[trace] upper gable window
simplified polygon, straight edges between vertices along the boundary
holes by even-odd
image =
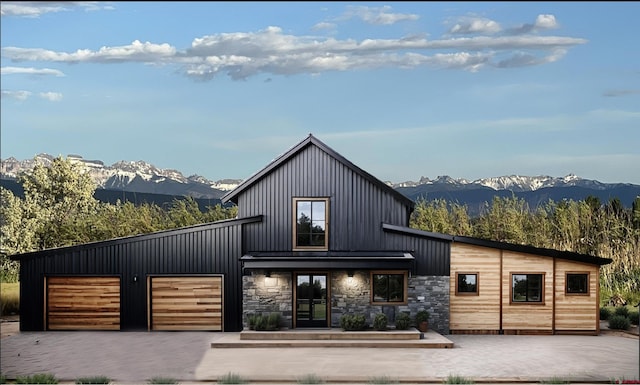
[[[296,198],[294,201],[295,224],[293,237],[294,241],[293,249],[317,249],[324,250],[328,249],[328,198],[322,198],[314,199],[306,198]]]

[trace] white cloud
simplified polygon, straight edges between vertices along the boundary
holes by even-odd
[[[403,21],[414,21],[419,19],[419,15],[413,14],[392,13],[390,12],[392,8],[389,6],[376,7],[360,6],[348,6],[346,12],[338,19],[343,20],[348,20],[354,18],[358,18],[369,24],[378,25],[391,25]]]
[[[336,24],[328,22],[319,22],[312,27],[312,30],[330,30],[336,28]]]
[[[55,69],[42,68],[42,69],[22,67],[2,67],[0,70],[1,75],[21,74],[36,75],[51,75],[59,77],[65,76],[63,72]]]
[[[557,23],[554,15],[548,14],[542,14],[538,15],[534,24],[536,29],[553,29],[558,28],[558,24]]]
[[[90,1],[92,2],[56,1],[26,1],[22,2],[10,1],[2,1],[0,4],[0,12],[1,16],[8,16],[29,17],[36,18],[43,14],[60,12],[65,11],[69,11],[75,8],[79,8],[87,10],[114,9],[109,3]]]
[[[63,96],[61,93],[53,92],[42,92],[38,95],[42,98],[47,100],[56,102],[62,100]]]
[[[330,71],[341,71],[383,68],[399,68],[408,69],[423,66],[451,69],[459,69],[474,72],[486,67],[505,68],[540,65],[561,59],[570,47],[586,43],[585,39],[570,37],[525,35],[444,37],[432,40],[417,35],[386,39],[338,39],[331,37],[285,34],[280,27],[271,26],[256,32],[221,33],[195,38],[190,47],[181,52],[169,44],[134,41],[129,45],[99,48],[98,50],[79,49],[74,52],[59,52],[38,48],[4,47],[1,52],[4,57],[15,62],[32,61],[75,63],[123,63],[127,62],[177,65],[184,74],[195,79],[209,80],[220,74],[225,74],[233,79],[244,79],[257,74],[289,75],[300,74],[318,74]],[[485,20],[477,26],[466,29],[487,30],[500,28]],[[544,16],[541,22],[551,26],[551,18]],[[10,72],[17,72],[17,67],[8,67]]]
[[[6,90],[2,90],[1,92],[1,96],[2,98],[6,98],[20,100],[26,100],[31,94],[31,92],[27,91],[20,90],[18,91]]]
[[[500,32],[501,30],[499,23],[489,19],[483,18],[469,17],[465,17],[460,19],[454,26],[450,28],[449,33],[454,34],[494,34]]]

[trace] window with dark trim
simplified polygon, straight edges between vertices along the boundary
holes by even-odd
[[[478,295],[478,273],[460,273],[456,272],[456,295]]]
[[[403,304],[407,302],[407,272],[389,271],[373,271],[371,274],[371,291],[372,295],[371,300],[372,303],[384,303]]]
[[[328,199],[324,198],[320,199],[294,198],[294,222],[295,220],[293,239],[293,249],[315,249],[326,250],[328,247]]]
[[[566,285],[566,291],[565,291],[567,295],[589,295],[589,272],[581,273],[567,272],[565,281]]]
[[[542,303],[544,298],[544,274],[512,273],[511,275],[512,279],[512,285],[511,289],[512,293],[511,298],[512,303]]]

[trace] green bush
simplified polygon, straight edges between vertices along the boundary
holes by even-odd
[[[324,384],[325,381],[321,378],[315,374],[307,374],[297,379],[297,383],[300,384]]]
[[[442,382],[445,384],[474,384],[474,381],[465,377],[457,375],[450,375]]]
[[[263,331],[272,331],[279,330],[281,323],[281,313],[273,312],[268,314],[253,314],[248,316],[248,322],[250,330]]]
[[[610,308],[606,307],[601,307],[600,310],[600,320],[608,320],[611,315],[612,315],[612,311]]]
[[[632,325],[638,325],[639,321],[640,314],[639,311],[636,311],[632,310],[631,312],[630,310],[628,317]]]
[[[621,307],[616,307],[614,311],[614,314],[618,316],[623,316],[628,318],[629,316],[629,309],[625,306],[619,306]]]
[[[373,326],[374,329],[380,331],[384,331],[388,329],[388,317],[383,313],[379,313],[374,317]]]
[[[176,379],[168,377],[154,377],[150,379],[149,379],[147,383],[150,384],[165,384],[174,385],[178,383]]]
[[[83,377],[76,379],[75,384],[109,384],[111,381],[111,379],[105,376],[95,376],[91,377]]]
[[[227,373],[217,379],[217,383],[220,384],[246,384],[247,382],[246,380],[239,375],[234,373]]]
[[[358,331],[365,330],[367,326],[366,317],[362,314],[346,314],[341,316],[340,321],[340,326],[346,331]]]
[[[368,380],[367,384],[398,384],[399,382],[398,380],[387,376],[381,376],[377,377],[372,377]]]
[[[415,321],[416,321],[415,327],[419,327],[420,324],[425,321],[428,321],[429,317],[429,312],[426,310],[421,310],[416,313]]]
[[[609,329],[627,330],[630,326],[630,321],[627,317],[620,315],[613,315],[609,320]]]
[[[398,330],[406,330],[410,327],[411,321],[410,315],[406,313],[403,312],[396,315],[395,324],[395,329]]]
[[[552,377],[551,379],[545,380],[540,381],[541,384],[570,384],[570,381],[567,380],[560,377]]]
[[[53,374],[43,373],[35,374],[28,376],[17,376],[15,383],[18,384],[58,384],[58,380]]]

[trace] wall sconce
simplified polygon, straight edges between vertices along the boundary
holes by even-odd
[[[353,278],[354,276],[354,272],[353,270],[349,270],[348,269],[347,274],[349,278]]]
[[[137,283],[139,278],[137,274],[134,274],[132,278],[132,282],[135,283]]]
[[[270,278],[271,276],[271,271],[269,270],[267,270],[265,274],[265,277]]]

